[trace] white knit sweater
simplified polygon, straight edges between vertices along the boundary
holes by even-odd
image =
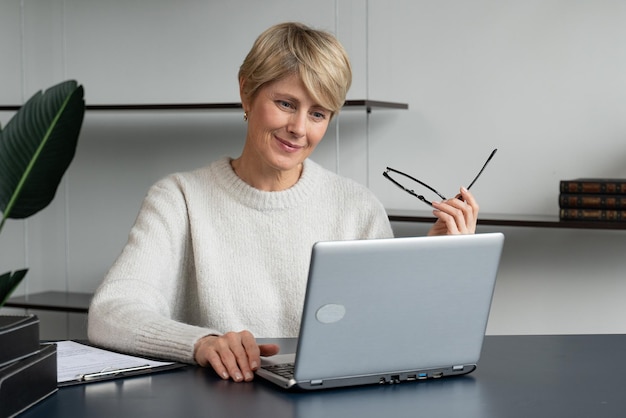
[[[277,192],[262,192],[240,180],[231,168],[229,158],[222,158],[207,167],[191,172],[172,175],[156,183],[148,192],[126,245],[95,294],[89,313],[88,335],[92,342],[105,347],[131,353],[193,363],[193,347],[198,339],[209,334],[248,329],[257,337],[297,337],[304,297],[311,247],[316,241],[392,237],[392,232],[384,208],[369,190],[355,182],[332,173],[310,160],[306,160],[299,182],[288,190]]]

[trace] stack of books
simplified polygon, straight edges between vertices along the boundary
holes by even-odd
[[[561,180],[559,198],[560,220],[585,221],[626,222],[626,179],[594,178],[580,178],[571,180]]]
[[[39,319],[34,314],[24,316],[0,316],[0,417],[12,417],[24,411],[57,391],[57,369],[56,344],[47,344],[41,345],[39,339]]]

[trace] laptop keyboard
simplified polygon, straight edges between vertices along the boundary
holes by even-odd
[[[287,379],[292,379],[294,376],[294,363],[284,363],[286,364],[267,365],[262,367],[271,372]]]

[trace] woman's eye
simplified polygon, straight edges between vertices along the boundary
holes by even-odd
[[[278,103],[279,107],[289,108],[293,108],[292,104],[290,102],[282,100],[278,101]]]
[[[312,112],[312,116],[316,119],[322,120],[326,119],[326,115],[324,112],[314,111],[316,112]]]

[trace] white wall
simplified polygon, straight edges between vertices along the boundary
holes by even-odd
[[[386,182],[380,174],[386,165],[409,171],[449,194],[472,177],[494,146],[500,151],[474,189],[484,213],[557,214],[558,180],[581,176],[626,177],[626,48],[626,4],[618,0],[443,1],[368,1],[321,0],[315,3],[290,0],[255,1],[161,0],[6,0],[0,3],[0,102],[19,105],[38,90],[72,77],[85,86],[87,103],[237,102],[236,71],[256,35],[271,24],[294,19],[335,32],[348,50],[354,66],[354,82],[348,98],[408,102],[409,111],[375,110],[367,121],[364,111],[344,111],[314,156],[321,164],[370,186],[388,208],[423,209],[418,202]],[[17,293],[51,290],[93,291],[123,245],[142,198],[150,184],[170,172],[201,166],[223,154],[238,155],[245,128],[239,111],[220,112],[87,113],[76,157],[51,207],[26,221],[10,221],[0,238],[0,271],[30,266],[28,277]],[[488,333],[626,333],[626,305],[619,302],[626,286],[623,276],[626,239],[625,232],[482,227],[482,231],[503,230],[507,237]],[[427,225],[393,224],[398,235],[423,234]],[[0,123],[6,123],[12,114],[0,111]]]

